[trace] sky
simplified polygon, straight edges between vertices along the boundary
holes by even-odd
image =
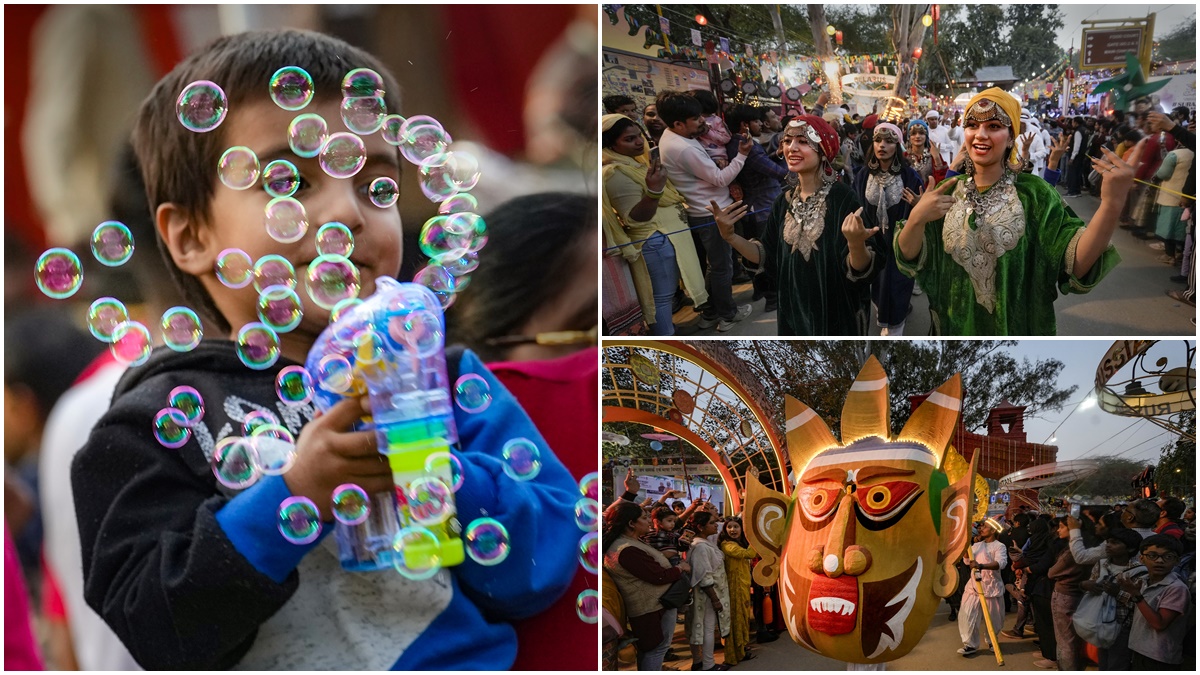
[[[1025,424],[1028,442],[1057,445],[1059,460],[1116,456],[1150,464],[1157,462],[1162,447],[1176,436],[1148,420],[1118,416],[1096,408],[1076,409],[1076,404],[1084,400],[1094,389],[1096,368],[1113,343],[1109,340],[1021,340],[1010,352],[1018,360],[1055,358],[1065,364],[1058,377],[1058,386],[1063,389],[1076,384],[1079,390],[1061,411],[1051,411],[1040,418],[1027,418]],[[1186,354],[1183,340],[1160,341],[1151,350],[1152,361],[1159,356],[1167,356],[1169,369],[1185,365]],[[1109,380],[1114,383],[1129,380],[1130,367],[1126,366]],[[688,364],[687,371],[695,378],[692,365]],[[1052,443],[1048,442],[1053,435],[1058,439]],[[711,385],[711,375],[706,379]]]
[[[1194,20],[1193,15],[1196,7],[1195,3],[1145,5],[1128,3],[1112,4],[1080,3],[1068,4],[1059,2],[1059,9],[1064,16],[1064,28],[1056,43],[1065,50],[1072,46],[1072,39],[1077,50],[1080,45],[1083,27],[1080,22],[1084,20],[1142,18],[1152,12],[1156,14],[1155,27],[1155,39],[1161,38],[1186,21]]]

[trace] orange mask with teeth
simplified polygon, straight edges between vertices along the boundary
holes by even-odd
[[[765,586],[780,581],[783,614],[791,637],[803,647],[832,658],[855,663],[884,663],[906,655],[920,641],[941,599],[955,591],[958,579],[954,565],[968,545],[974,471],[949,444],[960,417],[961,377],[957,374],[931,394],[914,413],[898,436],[891,435],[887,376],[872,355],[853,384],[842,411],[840,444],[817,413],[789,396],[786,401],[787,447],[796,483],[791,497],[765,488],[753,476],[747,481],[745,532],[764,560],[754,570],[755,581]]]

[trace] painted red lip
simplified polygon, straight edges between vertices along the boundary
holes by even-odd
[[[808,595],[809,603],[806,609],[806,622],[812,630],[830,635],[840,635],[852,632],[856,625],[859,606],[858,578],[847,575],[831,578],[821,575],[814,576]]]

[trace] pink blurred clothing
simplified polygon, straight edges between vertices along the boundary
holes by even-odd
[[[36,645],[32,631],[29,601],[21,568],[9,530],[5,523],[4,534],[4,604],[5,608],[4,631],[4,670],[42,670],[44,666]]]

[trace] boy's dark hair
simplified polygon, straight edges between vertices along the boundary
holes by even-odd
[[[669,507],[663,505],[655,508],[652,515],[652,519],[657,523],[662,522],[668,517],[677,517],[677,514]]]
[[[1143,539],[1141,535],[1132,529],[1126,528],[1120,528],[1110,531],[1105,540],[1113,540],[1125,545],[1127,549],[1131,554],[1137,552]]]
[[[310,31],[283,30],[249,32],[218,38],[185,59],[157,83],[140,108],[133,131],[133,144],[141,167],[152,217],[160,205],[172,202],[191,218],[207,218],[218,181],[216,170],[220,156],[228,146],[222,129],[199,134],[185,129],[176,116],[176,98],[187,85],[198,80],[212,80],[224,90],[230,114],[236,114],[240,105],[253,101],[270,102],[268,83],[279,67],[300,66],[312,76],[316,101],[341,99],[341,82],[347,72],[357,68],[371,68],[383,78],[388,113],[400,112],[399,85],[379,60],[362,50],[333,37]],[[230,327],[198,280],[178,269],[160,236],[158,246],[172,277],[188,304],[211,320],[219,331],[228,332]]]
[[[1161,548],[1180,556],[1183,554],[1183,546],[1179,540],[1169,535],[1159,534],[1155,534],[1146,537],[1143,539],[1139,548],[1139,552],[1144,552],[1150,547],[1156,547]]]
[[[714,94],[708,90],[692,90],[690,93],[700,104],[703,116],[709,116],[717,113],[719,108],[717,100]]]
[[[1013,515],[1013,521],[1017,523],[1017,526],[1022,527],[1027,527],[1030,521],[1030,515],[1026,512],[1021,512]]]
[[[516,335],[535,313],[559,294],[562,281],[568,279],[580,266],[598,263],[586,255],[587,248],[596,242],[596,198],[580,194],[549,192],[513,198],[484,216],[491,237],[486,252],[480,255],[480,265],[471,276],[471,284],[459,293],[457,303],[447,314],[453,341],[465,344],[486,361],[501,360],[510,347],[490,343],[489,339]],[[595,304],[591,309],[555,331],[588,330],[595,327]]]
[[[1183,513],[1187,508],[1185,503],[1177,497],[1169,496],[1163,498],[1162,511],[1166,512],[1166,517],[1173,521],[1177,521],[1181,518]]]
[[[611,114],[616,113],[618,109],[624,106],[632,104],[636,104],[632,98],[626,95],[620,94],[616,94],[603,97],[602,102],[606,113]]]
[[[628,118],[619,119],[607,130],[603,131],[602,136],[602,148],[612,148],[620,137],[624,134],[629,127],[637,124]]]
[[[687,508],[686,507],[686,505],[681,500],[677,500],[673,502],[672,501],[671,508],[673,509],[679,507]]]
[[[668,128],[672,128],[675,123],[683,123],[692,117],[701,116],[703,112],[701,105],[693,96],[676,91],[664,90],[656,98],[658,114]]]
[[[762,109],[744,104],[736,104],[726,116],[727,126],[732,133],[740,133],[740,128],[743,123],[748,124],[754,121],[761,121],[762,115]]]

